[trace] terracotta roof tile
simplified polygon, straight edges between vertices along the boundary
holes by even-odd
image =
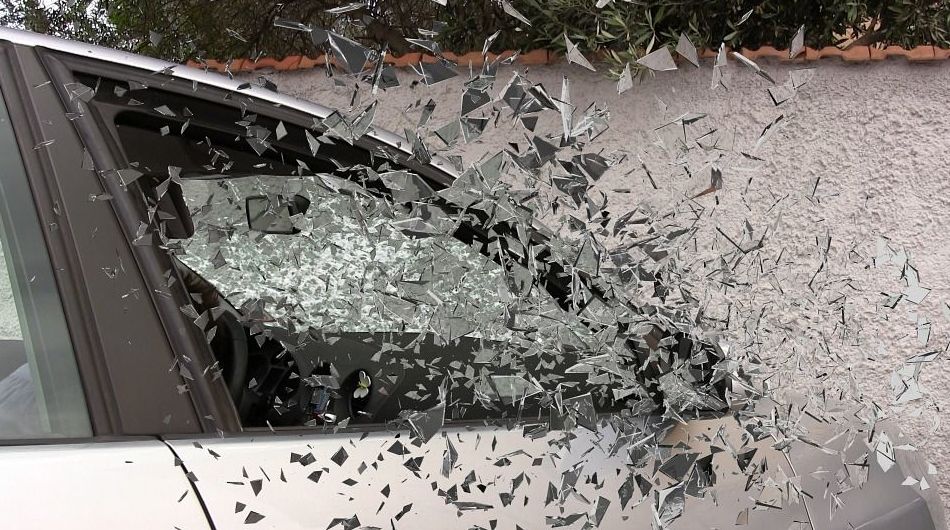
[[[806,62],[835,57],[848,62],[860,63],[902,57],[911,62],[926,62],[940,60],[950,60],[950,50],[931,46],[919,46],[910,49],[894,46],[883,48],[855,46],[844,50],[830,46],[819,49],[807,48],[803,53],[791,61]],[[309,57],[297,55],[279,59],[265,57],[254,61],[244,58],[223,62],[216,60],[207,60],[204,64],[193,61],[186,63],[190,66],[234,73],[261,70],[288,71],[313,68],[326,64],[326,56]],[[542,49],[537,49],[518,54],[515,62],[525,65],[539,65],[556,63],[564,60],[560,53]],[[753,60],[764,58],[789,62],[788,50],[782,50],[769,46],[763,46],[754,50],[743,48],[740,53]],[[401,68],[422,62],[431,63],[437,60],[432,54],[408,53],[400,56],[386,55],[385,63]],[[480,52],[472,51],[462,54],[446,52],[444,57],[461,65],[481,66],[484,61]],[[492,62],[499,57],[507,58],[517,53],[508,49],[500,54],[489,53],[488,57]],[[701,58],[716,58],[717,50],[705,48],[698,51]]]
[[[788,50],[779,50],[769,46],[763,46],[755,50],[751,50],[746,48],[741,48],[741,53],[746,57],[754,60],[758,58],[773,58],[785,61],[789,61]]]

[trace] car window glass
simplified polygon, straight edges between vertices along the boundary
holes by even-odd
[[[468,334],[498,338],[508,334],[499,319],[514,297],[506,285],[502,267],[460,241],[433,228],[420,234],[422,222],[410,208],[396,209],[368,194],[347,194],[337,191],[346,183],[331,176],[301,177],[256,176],[240,178],[183,181],[183,191],[199,233],[187,242],[180,260],[211,282],[236,306],[258,299],[284,300],[274,317],[291,317],[301,323],[330,332],[387,332],[420,333],[434,327],[447,341]],[[247,204],[262,203],[285,217],[292,232],[282,228],[266,235],[249,227]],[[307,198],[308,209],[292,218],[280,202],[294,196]],[[449,314],[441,308],[452,308]]]
[[[41,431],[32,374],[28,361],[12,284],[5,268],[0,273],[0,437],[33,437]],[[6,263],[2,245],[0,245],[0,257]]]
[[[0,159],[4,160],[4,170],[0,175],[0,439],[14,439],[91,436],[91,430],[76,362],[43,237],[26,178],[21,165],[12,128],[3,103],[0,98]]]

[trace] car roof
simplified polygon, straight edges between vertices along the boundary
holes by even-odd
[[[126,66],[156,73],[160,72],[174,78],[190,81],[225,90],[239,92],[263,101],[307,113],[322,119],[333,113],[334,109],[306,100],[260,87],[242,80],[237,80],[211,70],[198,68],[91,44],[8,27],[0,26],[0,41],[7,41],[15,44],[46,49],[77,56]],[[366,135],[411,156],[409,144],[406,139],[392,132],[372,126]],[[431,165],[454,178],[458,175],[451,163],[442,157],[433,155]]]

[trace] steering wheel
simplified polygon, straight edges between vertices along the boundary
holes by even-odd
[[[233,313],[224,310],[216,320],[217,328],[216,335],[212,342],[219,340],[231,342],[226,349],[231,353],[230,363],[225,363],[222,370],[224,378],[235,406],[240,410],[240,405],[243,395],[247,374],[249,355],[247,335],[242,324]]]
[[[222,366],[223,377],[235,405],[239,410],[243,395],[249,360],[248,337],[240,320],[240,313],[217,289],[213,284],[178,259],[173,259],[188,292],[200,296],[202,308],[206,310],[219,309],[220,315],[214,319],[217,329],[211,347],[216,351],[226,351],[230,353],[229,362],[221,362],[225,359],[217,359]]]

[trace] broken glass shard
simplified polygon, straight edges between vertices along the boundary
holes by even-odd
[[[745,56],[738,52],[733,52],[733,56],[741,63],[755,72],[756,74],[774,84],[775,84],[775,80],[756,63],[750,59],[746,58]]]
[[[342,6],[325,10],[326,13],[335,14],[341,14],[357,10],[367,6],[362,2],[355,2],[348,4]]]
[[[631,71],[629,62],[625,64],[623,72],[622,72],[617,84],[617,93],[621,94],[633,88],[633,83]]]
[[[531,26],[531,22],[527,18],[514,8],[508,0],[500,0],[501,5],[505,13],[515,18],[526,25]]]
[[[724,79],[724,70],[727,65],[727,54],[725,44],[721,43],[713,69],[713,74],[710,88],[715,89],[721,86],[725,88],[723,81]]]
[[[793,59],[804,51],[804,34],[805,28],[803,24],[797,31],[793,37],[791,43],[789,47],[789,59]]]
[[[679,37],[675,52],[682,57],[695,66],[699,68],[699,59],[697,49],[692,43],[685,33],[681,33]]]
[[[370,54],[370,50],[354,41],[342,36],[329,32],[328,37],[331,51],[342,67],[348,73],[355,74],[362,71]]]
[[[664,46],[638,59],[637,63],[648,68],[653,71],[669,71],[678,69],[667,47]]]
[[[423,412],[415,412],[410,414],[408,420],[413,432],[423,443],[427,443],[442,429],[445,420],[446,404],[443,402]]]
[[[336,465],[341,466],[345,463],[349,456],[343,447],[342,447],[331,457],[331,461],[335,463]]]
[[[423,78],[423,82],[428,86],[439,83],[457,76],[457,72],[453,69],[451,64],[443,60],[439,60],[432,63],[422,62],[416,65],[411,65],[414,71]]]
[[[566,49],[566,58],[569,63],[577,64],[591,71],[596,71],[593,66],[580,51],[578,45],[572,42],[565,33],[563,36],[564,38]]]

